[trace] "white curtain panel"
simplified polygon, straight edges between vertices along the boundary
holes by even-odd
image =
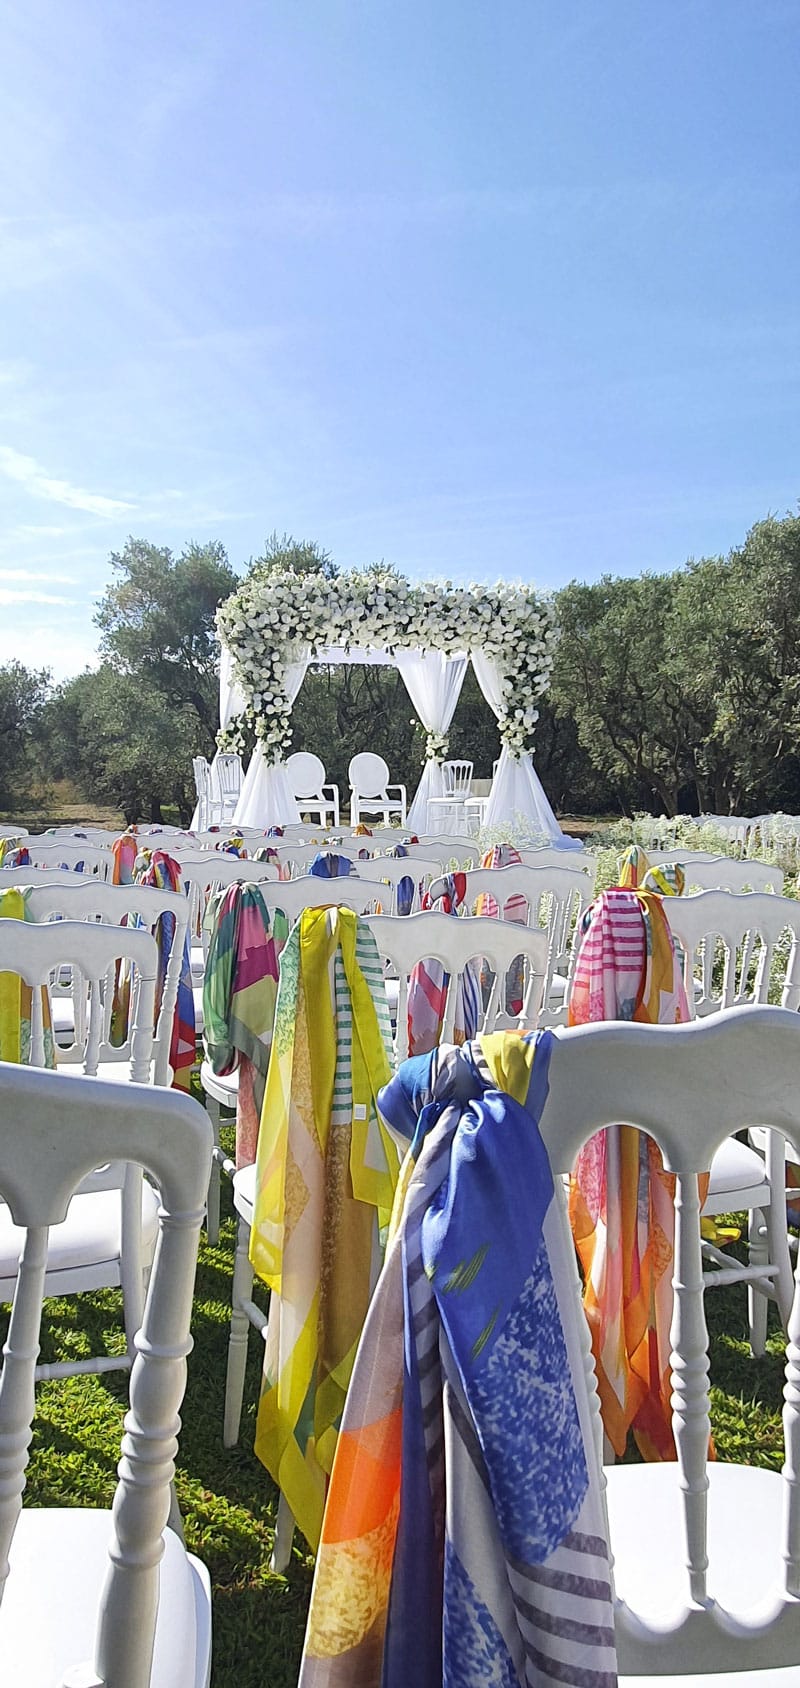
[[[232,657],[228,647],[222,644],[220,654],[219,703],[220,727],[226,729],[233,718],[244,711],[246,704],[245,696],[234,680],[232,670],[233,666]]]
[[[468,655],[446,656],[443,652],[432,650],[398,650],[395,661],[416,712],[427,732],[446,733],[449,729],[467,670]],[[420,782],[407,815],[407,824],[412,831],[423,832],[428,830],[428,799],[444,795],[444,783],[440,761],[430,758],[425,763]]]
[[[526,751],[518,760],[503,746],[484,815],[483,825],[488,828],[496,828],[519,817],[528,822],[532,830],[546,838],[556,847],[568,849],[582,846],[562,832],[533,765],[532,753]],[[481,651],[472,650],[471,658],[479,687],[497,719],[503,712],[502,676],[494,660]]]
[[[232,677],[232,657],[228,647],[222,644],[220,652],[219,701],[219,716],[221,728],[226,729],[235,716],[243,712],[246,706],[245,697]],[[210,766],[212,789],[212,798],[219,796],[216,776],[219,751],[216,751]],[[191,829],[196,830],[199,825],[199,802],[192,817]]]
[[[284,764],[268,765],[265,761],[261,746],[257,743],[244,779],[240,796],[234,814],[234,823],[265,829],[271,826],[299,824],[301,818]],[[287,667],[284,674],[286,696],[292,706],[300,690],[310,659],[310,654],[307,650]]]

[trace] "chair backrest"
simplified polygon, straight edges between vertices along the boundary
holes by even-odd
[[[153,1039],[153,1080],[156,1085],[168,1085],[170,1078],[169,1061],[173,1021],[189,920],[189,904],[186,897],[172,891],[138,885],[116,886],[80,876],[50,873],[47,880],[33,884],[26,900],[31,922],[21,923],[26,931],[31,931],[31,923],[49,922],[48,930],[55,931],[66,921],[102,922],[124,934],[133,930],[132,919],[141,921],[148,935],[154,936],[164,915],[173,917],[174,930]],[[127,1042],[102,1059],[126,1059]],[[113,978],[108,984],[109,1014],[113,997]],[[74,1058],[59,1048],[59,1058]],[[29,875],[30,869],[18,870]],[[77,1007],[82,1000],[78,992]],[[126,941],[118,936],[116,942]]]
[[[442,762],[442,772],[444,787],[444,796],[458,798],[467,796],[470,792],[473,772],[473,761],[459,759]]]
[[[596,881],[598,866],[597,856],[585,850],[575,851],[565,850],[550,846],[519,850],[524,865],[540,868],[553,867],[583,874],[589,879],[592,891]]]
[[[466,890],[463,907],[466,916],[473,914],[476,899],[484,894],[492,897],[497,904],[500,917],[511,921],[524,917],[526,925],[545,930],[548,938],[547,968],[539,1019],[542,1024],[554,1024],[565,1018],[568,984],[574,960],[573,936],[591,900],[591,885],[587,875],[574,873],[565,867],[533,868],[520,863],[501,868],[478,868],[465,872]],[[553,977],[557,972],[566,975],[567,983],[551,1001]],[[444,890],[444,882],[434,880],[429,892],[434,899]],[[527,907],[517,913],[522,898]],[[517,909],[511,906],[510,899],[517,900]]]
[[[615,1615],[620,1677],[652,1677],[654,1662],[674,1680],[693,1673],[724,1672],[755,1682],[760,1669],[800,1664],[800,1290],[796,1290],[789,1327],[783,1419],[785,1447],[783,1527],[776,1516],[773,1562],[751,1566],[740,1579],[741,1610],[717,1604],[715,1562],[709,1555],[707,1464],[710,1434],[706,1328],[697,1175],[710,1167],[716,1149],[733,1133],[759,1121],[786,1135],[800,1154],[800,1018],[779,1008],[743,1008],[691,1025],[596,1024],[554,1031],[548,1073],[548,1096],[539,1124],[558,1187],[586,1139],[605,1126],[623,1120],[649,1133],[660,1147],[666,1169],[676,1175],[674,1310],[672,1329],[672,1412],[677,1464],[664,1463],[658,1529],[679,1529],[684,1547],[684,1589],[671,1588],[669,1609],[655,1599],[646,1613],[619,1598]],[[563,1246],[564,1294],[580,1295],[574,1248],[561,1202],[556,1200],[564,1226]],[[590,1411],[598,1447],[602,1433],[587,1333],[584,1360]],[[637,1550],[642,1562],[641,1587],[647,1586],[648,1545],[659,1536],[648,1516],[638,1533]],[[721,1530],[716,1535],[726,1555],[747,1553],[747,1543]],[[654,1559],[650,1588],[658,1589],[660,1564]]]
[[[239,797],[242,781],[242,766],[240,756],[236,753],[220,753],[216,756],[212,779],[216,780],[217,789],[223,802]]]
[[[274,864],[244,859],[222,852],[197,849],[185,850],[179,846],[171,853],[178,864],[182,883],[188,900],[188,920],[193,942],[199,939],[205,957],[208,953],[210,934],[205,925],[205,914],[211,897],[223,887],[236,883],[264,884],[277,879],[278,871]]]
[[[150,1079],[158,956],[157,946],[149,931],[131,926],[109,925],[63,919],[39,924],[15,919],[0,919],[0,972],[19,975],[29,987],[47,986],[52,971],[66,964],[72,969],[74,1012],[74,1040],[68,1049],[59,1048],[59,1059],[81,1065],[86,1075],[95,1075],[100,1062],[128,1061],[133,1082],[148,1083]],[[122,959],[134,963],[132,998],[126,1042],[118,1047],[111,1044],[114,965]],[[45,1064],[45,1030],[41,990],[33,987],[31,995],[30,1065],[41,1067]]]
[[[5,823],[0,823],[0,838],[10,838],[15,839],[29,836],[28,828],[21,826]]]
[[[386,884],[362,876],[327,879],[308,875],[299,879],[276,884],[266,884],[260,888],[265,905],[270,912],[277,909],[282,911],[291,927],[305,909],[329,906],[344,906],[362,914],[369,913],[378,904],[385,904],[389,899]]]
[[[192,758],[192,764],[196,795],[201,800],[208,794],[211,776],[211,770],[206,757],[201,755]]]
[[[765,892],[734,893],[724,890],[708,890],[695,895],[664,898],[664,907],[672,932],[684,951],[684,979],[690,1008],[698,1018],[742,1003],[767,1003],[770,991],[780,990],[783,1007],[800,1009],[800,905],[796,900]],[[773,981],[773,962],[779,977]]]
[[[366,839],[362,841],[349,839],[342,844],[331,844],[313,839],[307,842],[293,841],[284,843],[277,839],[274,844],[277,859],[281,866],[290,866],[294,877],[306,875],[311,864],[319,854],[328,851],[345,857],[356,865],[358,872],[363,864],[367,872],[372,872],[365,862],[359,864],[359,852],[361,848],[369,848],[370,840]]]
[[[0,1381],[0,1445],[4,1479],[0,1495],[0,1596],[8,1568],[16,1575],[14,1536],[20,1513],[36,1397],[34,1375],[39,1346],[48,1228],[63,1222],[69,1201],[89,1170],[103,1162],[133,1162],[151,1172],[159,1187],[159,1234],[130,1384],[130,1403],[113,1511],[109,1516],[108,1568],[97,1617],[94,1669],[88,1670],[85,1656],[67,1662],[84,1681],[148,1684],[158,1603],[162,1534],[170,1509],[170,1485],[185,1382],[197,1248],[210,1170],[211,1126],[198,1103],[171,1092],[78,1079],[4,1064],[0,1064],[0,1194],[8,1203],[13,1221],[26,1230]],[[3,1662],[3,1676],[20,1683],[28,1680],[26,1658]],[[45,1567],[36,1566],[37,1597],[46,1600]]]
[[[389,769],[384,759],[375,753],[365,752],[356,754],[350,761],[348,771],[351,788],[362,798],[384,797],[389,778]]]
[[[294,796],[298,799],[305,797],[321,797],[326,773],[325,766],[319,757],[309,752],[295,752],[287,759],[286,769]]]
[[[667,854],[657,853],[651,857],[651,866],[656,866],[673,862],[682,865],[685,871],[687,889],[721,889],[734,892],[753,891],[773,891],[779,894],[783,891],[784,877],[782,870],[769,864],[750,859],[716,856],[704,857],[675,851]]]
[[[486,959],[494,975],[483,1010],[482,1030],[493,1030],[503,1016],[502,993],[507,971],[518,956],[523,956],[526,971],[522,1012],[515,1023],[527,1026],[536,1026],[547,967],[548,941],[546,932],[506,921],[469,917],[458,919],[442,913],[424,912],[401,918],[385,915],[367,916],[381,957],[396,971],[399,981],[396,1026],[396,1058],[402,1061],[408,1052],[408,979],[419,961],[437,960],[450,976],[440,1039],[444,1043],[453,1040],[457,1002],[457,981],[469,962],[479,958]]]
[[[418,854],[431,859],[441,860],[443,870],[453,864],[460,869],[467,869],[476,865],[480,852],[475,840],[456,835],[421,834],[417,844],[408,844],[407,848],[410,855]]]
[[[241,838],[250,853],[268,841],[264,829],[238,825],[229,822],[214,828],[198,829],[195,833],[184,834],[187,848],[197,848],[224,853],[218,848],[234,838]]]
[[[111,847],[75,839],[54,839],[49,836],[41,840],[30,837],[24,842],[33,866],[55,868],[61,867],[74,868],[83,862],[83,873],[104,880],[110,878],[113,871],[114,858]]]

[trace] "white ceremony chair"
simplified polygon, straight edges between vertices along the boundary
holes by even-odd
[[[463,907],[465,915],[473,915],[477,898],[482,895],[492,896],[498,906],[500,918],[511,919],[508,908],[509,898],[524,898],[527,905],[526,924],[546,930],[548,943],[547,966],[538,1023],[545,1026],[563,1023],[566,1016],[566,1001],[575,958],[574,935],[591,900],[590,877],[565,867],[535,868],[520,863],[501,868],[478,868],[465,872],[466,889]],[[432,882],[430,894],[434,900],[446,889],[444,880]]]
[[[229,822],[224,825],[184,835],[187,845],[221,854],[226,853],[221,847],[232,840],[241,838],[249,855],[262,846],[276,841],[268,838],[262,828],[239,826]]]
[[[319,757],[310,752],[296,752],[287,759],[286,770],[298,808],[304,813],[318,814],[320,827],[339,825],[339,796],[338,785],[324,782],[326,771],[323,763]]]
[[[63,866],[74,870],[82,861],[84,876],[90,875],[104,881],[111,879],[114,863],[113,853],[110,847],[74,839],[54,839],[48,836],[41,841],[30,837],[24,841],[30,856],[32,866],[57,869]],[[4,882],[0,867],[0,887]]]
[[[213,790],[211,768],[205,756],[197,756],[192,759],[192,765],[197,803],[196,813],[198,829],[204,829],[210,825]]]
[[[348,838],[342,843],[337,842],[333,843],[312,839],[308,841],[292,840],[286,842],[276,839],[274,845],[278,862],[283,867],[289,866],[293,877],[304,877],[318,855],[327,852],[345,857],[352,862],[358,872],[362,866],[369,870],[367,859],[360,861],[359,856],[360,849],[369,849],[372,841]]]
[[[463,871],[476,866],[480,852],[475,840],[457,835],[425,835],[421,837],[418,843],[405,845],[409,856],[421,856],[437,860],[441,863],[442,871],[449,869]]]
[[[685,868],[686,891],[719,889],[738,893],[746,891],[783,893],[784,873],[775,866],[748,858],[736,858],[674,851],[666,853],[656,852],[650,858],[652,867],[677,863]]]
[[[0,823],[0,838],[23,839],[29,836],[28,829],[24,827],[6,823]]]
[[[200,1000],[196,999],[195,1006],[202,1013],[202,987],[209,940],[204,927],[204,916],[209,899],[219,889],[236,882],[263,884],[278,879],[278,870],[274,863],[240,858],[227,853],[198,849],[193,846],[185,848],[178,842],[169,852],[179,866],[182,882],[189,901],[189,925],[192,938],[191,957],[193,978],[200,985]]]
[[[209,825],[217,824],[222,825],[230,822],[240,795],[242,783],[242,764],[238,754],[219,752],[215,758],[211,774],[210,811]]]
[[[610,1023],[555,1030],[548,1072],[548,1096],[539,1124],[556,1185],[552,1237],[558,1228],[562,1274],[556,1277],[557,1295],[581,1297],[581,1289],[559,1176],[567,1173],[587,1138],[620,1118],[652,1135],[677,1182],[672,1339],[672,1419],[678,1462],[618,1464],[603,1472],[614,1573],[615,1625],[621,1688],[791,1688],[800,1678],[800,1295],[795,1291],[786,1356],[783,1474],[742,1463],[709,1460],[708,1336],[705,1321],[697,1175],[711,1164],[730,1133],[761,1119],[777,1134],[785,1133],[800,1154],[800,1018],[775,1008],[744,1008],[684,1027]],[[587,1394],[579,1407],[590,1414],[599,1466],[603,1435],[587,1328],[581,1324]]]
[[[521,849],[519,853],[525,865],[540,868],[556,867],[561,870],[584,874],[590,880],[590,889],[594,890],[598,868],[598,857],[587,851],[567,851],[550,846],[531,849]],[[662,854],[659,859],[666,860],[666,856]]]
[[[101,922],[124,931],[136,929],[128,922],[137,917],[154,940],[162,915],[169,913],[174,917],[175,931],[153,1036],[152,1059],[152,1083],[164,1087],[171,1083],[170,1054],[172,1029],[189,915],[188,900],[180,893],[137,885],[115,886],[73,874],[58,874],[48,871],[45,879],[32,883],[29,869],[14,870],[22,882],[32,885],[26,901],[30,920],[24,927],[30,931],[30,922],[47,922],[51,931],[62,921]],[[58,1060],[73,1060],[67,1038],[80,1032],[80,1019],[76,1027],[75,1013],[80,1010],[87,993],[80,990],[77,976],[66,1000],[56,997],[52,1004],[54,1032],[58,1035]],[[119,1063],[131,1057],[128,1040],[118,1047],[105,1046],[101,1059],[100,1077],[115,1078]],[[110,1014],[113,989],[113,976],[106,980],[105,993]]]
[[[138,1091],[149,1084],[158,957],[155,941],[144,929],[62,920],[40,924],[14,919],[0,919],[0,971],[18,975],[32,990],[29,1064],[41,1068],[46,1060],[42,991],[54,967],[69,963],[75,983],[75,1032],[70,1046],[57,1052],[66,1077],[94,1075],[110,1067],[121,1088],[134,1083]],[[133,1337],[141,1321],[145,1281],[155,1244],[158,1199],[151,1185],[142,1179],[140,1167],[119,1161],[106,1165],[86,1181],[69,1206],[65,1222],[53,1230],[43,1260],[45,1297],[70,1295],[106,1287],[121,1287],[127,1347],[122,1356],[105,1355],[36,1368],[38,1378],[125,1369],[131,1365]],[[120,1049],[109,1044],[111,996],[107,981],[119,959],[131,961],[135,968],[128,1039]],[[12,1221],[10,1207],[0,1202],[0,1303],[12,1300],[23,1237]],[[16,1122],[23,1137],[28,1123]],[[83,1171],[90,1173],[94,1162],[88,1160]]]
[[[800,905],[795,900],[757,891],[738,895],[725,891],[706,891],[693,896],[664,898],[664,906],[673,935],[684,951],[684,979],[689,1008],[697,1019],[747,1003],[767,1004],[774,964],[781,977],[781,1005],[795,1011],[800,1007]],[[747,1281],[751,1348],[758,1355],[766,1348],[767,1298],[774,1298],[785,1327],[791,1305],[792,1277],[787,1234],[784,1145],[773,1133],[763,1133],[757,1138],[764,1154],[730,1136],[710,1167],[710,1183],[703,1211],[706,1218],[741,1210],[748,1213],[749,1266],[745,1268],[709,1243],[704,1244],[708,1288],[736,1281]],[[788,959],[782,959],[778,945],[788,946]],[[756,1118],[749,1123],[758,1128],[763,1122]]]
[[[428,798],[427,807],[427,823],[431,833],[435,834],[437,826],[452,820],[454,832],[460,826],[466,828],[467,819],[466,802],[470,795],[473,773],[473,762],[468,760],[451,760],[442,763],[443,791],[441,796]]]
[[[305,909],[332,906],[344,906],[362,915],[375,908],[376,903],[386,902],[389,888],[376,877],[358,874],[351,876],[330,879],[308,875],[296,880],[269,884],[262,887],[262,895],[268,911],[281,910],[291,927]]]
[[[480,1031],[491,1031],[511,1025],[528,1028],[537,1026],[547,968],[548,944],[547,932],[507,921],[472,917],[459,918],[435,912],[422,912],[401,919],[387,915],[368,915],[367,922],[373,932],[381,958],[395,972],[398,981],[396,1004],[393,990],[386,990],[395,1027],[395,1060],[398,1064],[408,1055],[408,988],[410,976],[420,961],[433,960],[441,963],[449,978],[440,1042],[452,1041],[456,1014],[458,981],[470,960],[485,959],[494,976],[482,1014]],[[522,1013],[510,1023],[503,1009],[505,979],[508,970],[519,955],[523,957],[525,968]]]
[[[6,1201],[22,1246],[0,1384],[0,1453],[3,1471],[0,1510],[0,1673],[7,1688],[91,1688],[208,1688],[211,1658],[211,1589],[207,1568],[184,1548],[170,1491],[185,1384],[196,1257],[210,1155],[209,1124],[198,1104],[171,1093],[106,1085],[2,1064],[0,1068],[0,1194]],[[145,1166],[160,1188],[155,1259],[130,1379],[129,1405],[113,1508],[21,1506],[34,1406],[42,1296],[49,1293],[45,1263],[70,1223],[87,1170],[104,1163]]]
[[[406,787],[401,784],[389,785],[389,768],[381,756],[370,752],[363,752],[353,757],[350,762],[348,772],[351,787],[350,818],[352,827],[364,821],[368,824],[370,816],[379,815],[387,825],[394,816],[401,826],[405,825],[407,809]]]

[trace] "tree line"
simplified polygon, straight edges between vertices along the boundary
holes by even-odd
[[[759,521],[728,556],[689,561],[674,572],[569,584],[554,596],[561,634],[549,695],[541,703],[535,738],[536,765],[552,803],[562,813],[629,813],[638,808],[689,813],[800,810],[800,515]],[[213,755],[218,718],[218,649],[214,636],[214,610],[240,582],[221,543],[189,544],[179,556],[143,540],[132,539],[110,559],[113,578],[98,606],[99,665],[55,687],[46,668],[35,672],[14,661],[0,668],[0,809],[29,808],[32,789],[46,806],[49,782],[70,779],[80,801],[114,803],[128,819],[161,820],[169,810],[187,822],[194,806],[192,755]],[[321,753],[329,777],[347,791],[347,762],[364,747],[381,752],[396,778],[413,788],[422,765],[425,740],[398,672],[388,668],[310,668],[293,711],[294,746]],[[495,722],[469,670],[451,730],[450,753],[473,759],[476,776],[488,776],[500,748]],[[336,572],[336,564],[320,546],[273,535],[250,568]]]

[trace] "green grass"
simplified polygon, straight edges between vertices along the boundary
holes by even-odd
[[[214,1688],[295,1688],[313,1568],[311,1557],[297,1537],[287,1577],[274,1577],[269,1569],[277,1500],[275,1487],[252,1451],[262,1345],[252,1333],[241,1436],[237,1449],[222,1449],[221,1426],[234,1239],[229,1196],[225,1187],[221,1241],[216,1249],[201,1241],[193,1324],[195,1348],[190,1358],[176,1481],[188,1545],[208,1565],[214,1589]],[[28,1504],[109,1506],[113,1493],[127,1380],[121,1373],[40,1384],[27,1492]],[[779,1469],[782,1459],[780,1411],[783,1373],[782,1337],[772,1316],[768,1355],[757,1363],[750,1358],[746,1337],[746,1293],[740,1285],[705,1296],[711,1343],[712,1414],[717,1456]],[[75,1357],[121,1346],[120,1296],[109,1291],[46,1304],[42,1338],[43,1359]]]

